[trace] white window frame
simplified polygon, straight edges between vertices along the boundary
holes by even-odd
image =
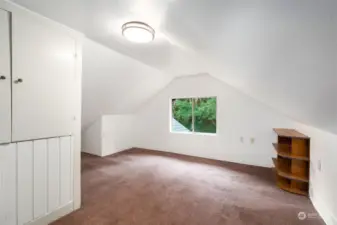
[[[170,133],[177,134],[186,134],[199,135],[212,136],[216,136],[218,132],[218,100],[217,96],[205,96],[199,97],[173,97],[169,99],[169,111],[170,109],[169,118],[169,129]],[[214,133],[198,132],[194,131],[194,121],[195,120],[194,113],[194,101],[192,101],[192,129],[193,131],[189,132],[183,132],[173,131],[172,128],[172,120],[173,116],[172,109],[173,111],[172,104],[172,100],[181,99],[195,99],[197,98],[215,98],[216,100],[216,132]]]

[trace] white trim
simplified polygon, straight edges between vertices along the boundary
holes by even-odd
[[[206,133],[202,132],[191,132],[193,131],[189,132],[185,132],[173,131],[171,129],[170,133],[175,134],[182,134],[193,135],[208,136],[217,136],[217,133],[208,133],[204,132]]]
[[[336,215],[333,214],[329,208],[325,205],[323,200],[319,197],[314,197],[316,198],[310,197],[310,199],[315,208],[324,221],[327,225],[337,225],[337,219]]]
[[[195,111],[194,113],[195,109],[195,98],[192,98],[191,104],[192,106],[192,133],[195,133]]]
[[[53,212],[35,220],[30,222],[24,225],[45,225],[50,223],[72,212],[73,210],[73,202],[71,201],[66,205]]]

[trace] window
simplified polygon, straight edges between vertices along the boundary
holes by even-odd
[[[171,131],[174,132],[197,133],[216,133],[216,97],[208,97],[206,98],[186,98],[172,99],[171,104],[172,113],[171,114]]]

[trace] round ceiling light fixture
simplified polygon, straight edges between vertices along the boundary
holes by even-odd
[[[141,43],[147,43],[152,41],[153,40],[154,40],[155,35],[155,31],[152,27],[147,24],[143,22],[136,21],[133,21],[123,24],[122,29],[122,33],[124,37],[128,40],[132,42]]]

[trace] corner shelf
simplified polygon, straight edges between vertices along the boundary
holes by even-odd
[[[309,137],[293,129],[279,128],[274,128],[274,130],[280,138],[281,137],[295,138],[304,139],[310,139]]]
[[[307,191],[303,191],[299,189],[296,189],[289,187],[290,186],[286,184],[285,186],[284,183],[278,181],[277,184],[278,187],[283,190],[293,193],[306,196],[308,195],[308,192]]]
[[[276,151],[278,156],[285,157],[283,158],[295,159],[307,161],[310,161],[309,157],[305,156],[295,156],[290,154],[289,152],[285,151],[285,148],[289,148],[292,146],[282,146],[282,145],[277,143],[273,143],[274,148]]]
[[[289,129],[279,128],[274,129],[278,136],[278,143],[272,143],[277,153],[277,158],[272,159],[274,164],[277,178],[277,186],[282,189],[296,194],[308,195],[309,186],[310,146],[310,138],[307,136],[295,130]]]
[[[273,158],[273,161],[277,174],[280,176],[288,179],[295,180],[303,182],[309,182],[309,179],[305,176],[292,175],[291,173],[287,172],[282,170],[282,168],[279,168],[277,164],[277,159],[275,158]]]

